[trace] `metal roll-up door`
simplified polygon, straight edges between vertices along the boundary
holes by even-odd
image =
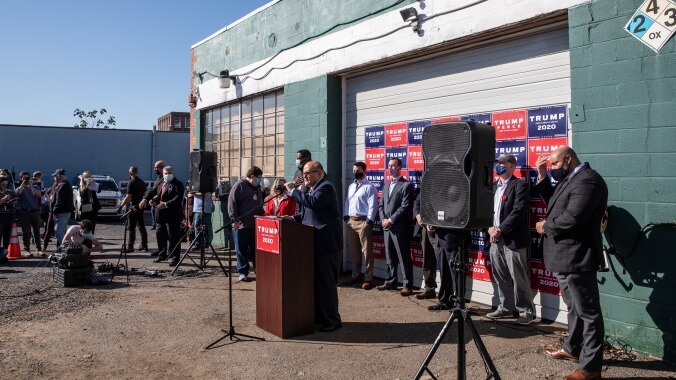
[[[458,115],[470,115],[536,107],[559,106],[567,111],[570,104],[570,65],[567,29],[558,29],[505,41],[486,44],[479,48],[456,52],[449,55],[418,59],[399,66],[346,79],[345,98],[345,185],[352,182],[352,164],[358,160],[365,160],[365,129],[392,123],[409,122]],[[565,321],[564,306],[558,296],[538,293],[535,299],[537,305],[545,305],[541,311],[538,306],[538,314],[549,319]],[[472,300],[488,304],[495,304],[497,300],[491,282],[467,280]],[[376,260],[375,275],[383,278],[386,272],[385,260]],[[415,268],[415,285],[419,286],[422,281],[422,270]]]

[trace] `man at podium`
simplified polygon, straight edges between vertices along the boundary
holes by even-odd
[[[337,286],[343,243],[342,222],[339,207],[339,202],[335,188],[325,177],[325,173],[321,164],[315,161],[311,161],[304,164],[302,173],[304,184],[309,190],[305,192],[296,190],[293,181],[285,184],[292,199],[302,206],[301,212],[293,217],[295,221],[308,225],[313,225],[315,232],[314,240],[315,300],[315,320],[323,325],[319,328],[321,332],[331,332],[342,327],[341,319],[338,309],[338,301]]]

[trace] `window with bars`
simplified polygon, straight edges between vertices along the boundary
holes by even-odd
[[[233,177],[239,178],[245,175],[249,168],[256,165],[262,169],[265,177],[274,178],[283,177],[284,173],[283,163],[284,147],[284,107],[283,90],[277,91],[231,103],[206,111],[204,116],[205,150],[217,152],[218,162],[218,173],[219,179],[227,180]]]

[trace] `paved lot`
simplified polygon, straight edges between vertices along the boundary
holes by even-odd
[[[236,332],[261,337],[266,341],[223,341],[208,351],[205,346],[219,338],[230,325],[228,318],[228,279],[213,260],[204,274],[191,265],[181,266],[179,276],[170,276],[168,263],[154,264],[147,253],[136,252],[128,255],[129,267],[133,269],[129,283],[119,274],[111,285],[79,288],[61,288],[51,280],[52,269],[40,258],[17,259],[0,268],[0,379],[54,378],[84,379],[95,378],[127,379],[146,378],[226,378],[230,379],[269,378],[342,379],[372,378],[404,379],[413,377],[449,315],[445,312],[429,312],[425,309],[433,301],[421,301],[392,292],[367,291],[350,287],[339,287],[340,306],[344,327],[333,333],[320,333],[284,340],[267,333],[255,326],[255,283],[233,283],[233,324]],[[576,364],[548,359],[542,353],[544,346],[557,346],[566,330],[562,325],[539,323],[526,327],[514,325],[510,319],[496,323],[481,316],[490,310],[484,306],[470,303],[474,321],[502,379],[558,379],[573,371]],[[624,355],[615,361],[608,354],[604,377],[617,379],[676,378],[676,367],[645,356],[629,362]],[[442,380],[456,378],[457,326],[454,322],[430,364],[431,371]],[[105,251],[96,262],[117,261],[122,237],[120,222],[108,220],[97,226],[97,234],[103,239]],[[486,378],[485,368],[468,332],[467,341],[467,379]],[[150,269],[159,270],[160,277],[144,277],[142,273]],[[153,231],[150,247],[156,246]]]

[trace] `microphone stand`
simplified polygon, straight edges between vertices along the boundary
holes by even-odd
[[[112,282],[114,279],[121,260],[124,254],[125,266],[125,272],[127,279],[128,286],[130,282],[130,277],[129,273],[127,255],[126,249],[127,241],[128,218],[133,210],[131,206],[129,211],[122,215],[119,219],[124,219],[124,226],[123,241],[115,268],[113,268],[110,281]]]
[[[229,329],[220,329],[225,335],[219,338],[205,347],[205,349],[210,349],[223,340],[228,338],[232,341],[234,340],[239,341],[243,340],[240,337],[248,338],[254,340],[266,341],[264,338],[238,333],[236,333],[233,323],[233,307],[232,284],[232,275],[228,276],[229,280],[229,287],[228,291],[229,295]],[[214,231],[214,235],[219,232],[226,229],[232,230],[232,225],[237,221],[251,214],[259,208],[255,207],[238,217],[240,219],[233,220],[229,223]],[[231,273],[232,271],[232,245],[226,232],[223,233],[228,242],[228,260]],[[269,202],[282,195],[281,190],[276,190],[277,194],[261,204],[261,208]]]

